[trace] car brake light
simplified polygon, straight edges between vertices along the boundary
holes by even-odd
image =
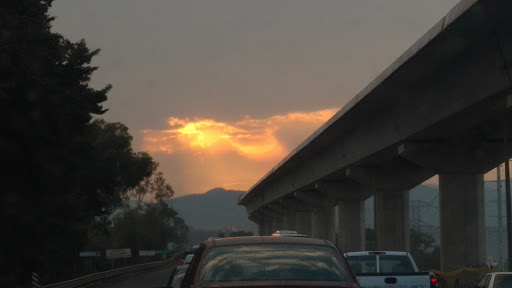
[[[383,255],[386,253],[382,251],[373,251],[368,253],[370,254],[368,255]]]
[[[438,287],[437,280],[435,276],[436,275],[430,275],[430,287],[432,288],[436,288]]]
[[[184,259],[181,259],[182,266],[184,263]]]

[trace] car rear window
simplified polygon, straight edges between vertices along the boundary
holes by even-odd
[[[352,269],[355,274],[374,273],[414,273],[415,271],[413,266],[407,255],[379,255],[379,269],[377,270],[377,255],[361,255],[359,256],[350,256],[346,257],[347,260]]]
[[[241,245],[217,247],[210,249],[206,254],[199,270],[199,282],[261,281],[269,280],[290,281],[352,281],[335,249],[327,246],[290,244],[253,244],[251,245]]]

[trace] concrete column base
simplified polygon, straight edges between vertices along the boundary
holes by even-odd
[[[332,242],[336,241],[335,240],[334,223],[334,207],[330,206],[326,206],[322,207],[313,209],[312,218],[312,237],[315,238],[328,240]]]
[[[376,245],[378,250],[399,251],[410,251],[409,213],[409,191],[376,191],[374,199],[375,206],[374,221],[375,225]]]
[[[357,200],[355,201],[343,201],[338,206],[338,225],[339,229],[338,236],[338,247],[342,252],[363,251],[365,250],[365,200]]]
[[[288,211],[286,215],[283,217],[282,230],[290,230],[295,231],[296,229],[296,215],[295,211]]]
[[[261,229],[261,236],[269,236],[273,233],[272,228],[273,230],[273,221],[272,217],[263,217],[261,224],[260,223]]]
[[[441,271],[451,271],[456,270],[462,267],[478,267],[485,262],[485,227],[484,204],[484,179],[482,174],[441,174],[439,177],[439,191],[440,215]]]
[[[271,236],[275,231],[282,230],[286,230],[283,227],[283,218],[281,217],[273,217],[272,220],[272,230],[270,234]]]
[[[309,237],[313,236],[312,235],[312,212],[310,211],[297,211],[296,214],[296,222],[295,224],[296,230],[299,234],[303,234],[308,236]]]

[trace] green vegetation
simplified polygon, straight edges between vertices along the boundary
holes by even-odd
[[[146,183],[162,183],[162,174],[155,173],[157,165],[147,153],[134,152],[132,148],[132,138],[126,126],[121,123],[109,123],[92,117],[102,115],[107,111],[102,105],[106,100],[110,85],[100,89],[93,89],[89,83],[95,68],[90,63],[100,50],[90,50],[84,40],[74,43],[51,31],[52,18],[47,14],[53,0],[5,0],[0,3],[0,102],[1,111],[0,128],[3,133],[0,148],[3,153],[1,164],[2,175],[1,212],[4,237],[0,267],[0,287],[21,287],[30,285],[31,271],[39,272],[43,284],[68,279],[79,272],[73,264],[80,250],[88,245],[89,234],[97,236],[110,231],[118,242],[126,241],[121,228],[131,216],[131,210],[113,218],[114,227],[110,225],[109,217],[131,194]],[[144,187],[144,193],[153,194],[157,201],[139,211],[146,222],[155,220],[158,226],[167,221],[167,227],[159,229],[162,235],[139,241],[154,241],[160,245],[164,238],[182,239],[186,230],[184,224],[172,209],[164,207],[161,200],[172,197],[172,189],[164,184],[162,191]],[[151,226],[144,229],[157,229]]]
[[[440,246],[436,242],[433,236],[427,233],[410,229],[410,237],[411,253],[413,256],[419,269],[423,270],[440,269]]]

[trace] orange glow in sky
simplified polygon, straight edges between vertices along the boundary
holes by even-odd
[[[171,117],[167,120],[170,129],[162,130],[143,130],[143,145],[142,149],[152,154],[162,167],[170,171],[164,171],[178,194],[202,193],[212,188],[219,187],[244,190],[249,188],[300,143],[336,113],[338,108],[308,112],[295,112],[258,119],[247,116],[242,119],[230,123],[217,121],[213,119],[204,119],[196,118],[192,119]]]
[[[207,153],[220,154],[234,152],[254,161],[284,158],[290,149],[283,144],[287,139],[279,139],[277,133],[283,129],[297,129],[304,128],[303,139],[310,135],[312,126],[317,128],[331,117],[338,109],[327,109],[313,112],[297,112],[274,116],[264,119],[253,119],[249,117],[234,123],[224,123],[209,119],[189,119],[169,118],[168,123],[171,129],[162,131],[154,130],[144,130],[144,150],[150,152],[165,152],[169,154],[187,150],[193,154],[200,153]]]

